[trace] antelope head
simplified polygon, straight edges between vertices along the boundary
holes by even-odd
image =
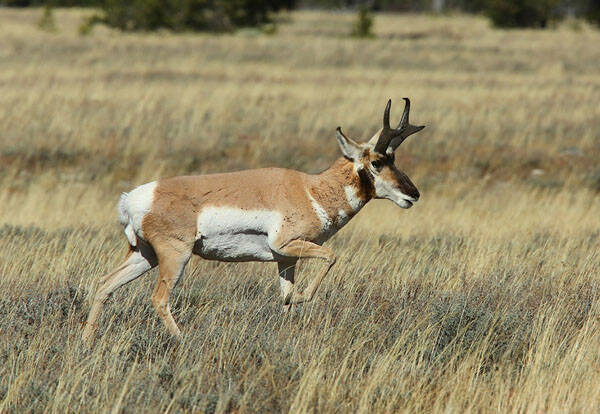
[[[394,165],[394,152],[407,137],[423,129],[425,126],[414,126],[409,123],[410,99],[404,98],[405,103],[404,111],[399,124],[395,129],[390,127],[390,116],[391,100],[388,100],[383,117],[383,127],[366,143],[358,143],[344,135],[340,127],[338,127],[336,136],[339,145],[345,157],[353,162],[362,184],[371,187],[371,195],[375,198],[384,198],[392,201],[402,208],[410,208],[419,198],[419,192],[408,176]]]

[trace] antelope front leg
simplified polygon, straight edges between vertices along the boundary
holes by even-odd
[[[302,293],[297,293],[293,291],[293,279],[295,264],[290,269],[289,264],[286,271],[285,265],[280,264],[280,284],[281,282],[281,269],[284,268],[284,276],[288,278],[291,272],[291,280],[286,278],[286,282],[292,282],[285,285],[286,292],[282,284],[282,293],[284,296],[284,305],[290,305],[310,301],[313,297],[321,282],[335,262],[336,258],[333,252],[327,248],[308,241],[300,240],[293,240],[277,250],[278,253],[286,256],[300,259],[305,258],[315,258],[325,260],[326,265],[322,272],[316,276]]]
[[[295,272],[296,260],[290,262],[278,262],[278,268],[280,287],[284,305],[284,310],[285,312],[289,311],[291,306],[290,303],[292,297],[294,286],[294,278]]]

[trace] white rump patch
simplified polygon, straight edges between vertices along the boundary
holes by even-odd
[[[117,207],[119,224],[125,226],[129,223],[129,218],[126,209],[126,204],[128,196],[128,193],[125,192],[121,194]]]
[[[279,232],[282,221],[282,217],[279,212],[266,210],[247,210],[230,207],[206,207],[199,213],[197,221],[197,240],[194,252],[207,259],[230,261],[271,261],[275,259],[273,251],[270,247],[275,241]]]
[[[136,235],[143,239],[142,225],[142,221],[146,214],[150,211],[154,197],[154,191],[157,185],[156,181],[141,185],[128,193],[123,193],[120,198],[117,209],[118,209],[119,223],[125,226],[124,230],[129,242],[133,247],[137,244]]]

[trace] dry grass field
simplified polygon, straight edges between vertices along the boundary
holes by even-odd
[[[0,412],[552,412],[596,412],[600,404],[600,52],[600,31],[568,23],[550,31],[496,31],[479,17],[401,15],[376,17],[376,40],[349,39],[353,15],[300,12],[284,16],[274,37],[246,30],[232,35],[180,34],[122,34],[98,26],[89,37],[77,34],[85,11],[56,11],[57,33],[43,32],[36,26],[41,10],[0,10]],[[172,298],[172,308],[184,334],[181,344],[171,340],[149,303],[156,270],[116,292],[103,309],[97,345],[89,350],[79,340],[97,280],[123,258],[127,242],[115,218],[119,193],[160,177],[276,165],[319,173],[339,155],[333,129],[341,124],[351,137],[368,138],[378,127],[387,97],[394,99],[393,118],[400,116],[402,96],[412,97],[412,121],[429,127],[407,140],[397,152],[397,163],[421,189],[422,198],[411,210],[402,210],[385,201],[374,201],[328,243],[339,259],[312,302],[282,315],[275,264],[226,264],[193,259]],[[299,273],[300,286],[310,278],[317,264],[305,262]]]

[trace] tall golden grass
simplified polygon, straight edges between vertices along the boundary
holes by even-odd
[[[123,34],[99,27],[88,37],[77,34],[85,11],[56,11],[56,33],[43,32],[35,25],[42,11],[0,9],[0,412],[484,412],[593,412],[600,405],[600,195],[600,33],[586,26],[567,24],[550,31],[493,31],[482,18],[461,16],[377,15],[374,40],[350,39],[353,15],[299,11],[284,17],[274,37],[246,30],[233,35],[180,34]],[[339,156],[333,129],[341,124],[352,137],[367,139],[378,127],[385,102],[391,96],[399,117],[402,96],[412,97],[412,121],[429,127],[401,145],[396,163],[413,178],[423,198],[409,211],[376,200],[327,244],[340,256],[314,301],[282,315],[274,264],[224,264],[193,259],[172,298],[172,307],[183,332],[182,343],[173,343],[149,304],[154,272],[116,292],[103,311],[98,344],[89,351],[78,339],[98,278],[117,264],[126,251],[126,241],[116,222],[115,204],[121,191],[163,176],[223,171],[262,166],[283,166],[317,173]],[[299,284],[310,278],[317,264],[302,264]]]

